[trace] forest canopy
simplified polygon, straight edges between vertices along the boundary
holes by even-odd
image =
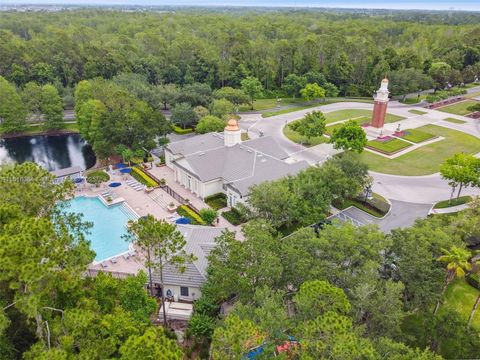
[[[367,16],[359,14],[336,14],[316,11],[308,12],[298,11],[258,12],[249,11],[229,12],[211,11],[141,12],[127,13],[119,11],[80,10],[58,13],[22,13],[4,12],[0,20],[0,75],[20,87],[32,80],[40,84],[55,83],[72,90],[79,81],[99,77],[110,79],[119,74],[131,72],[145,76],[150,84],[178,84],[205,83],[214,88],[225,86],[239,87],[243,79],[249,76],[258,78],[267,92],[273,94],[282,87],[289,74],[308,77],[308,73],[320,73],[340,90],[340,95],[370,96],[384,75],[410,68],[428,74],[433,63],[439,62],[446,63],[454,72],[454,79],[471,82],[478,71],[471,68],[480,60],[480,27],[473,14],[451,16],[435,14],[417,22],[416,13],[401,12],[394,15]]]

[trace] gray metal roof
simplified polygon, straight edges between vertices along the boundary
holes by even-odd
[[[206,133],[208,134],[199,135],[183,140],[167,144],[166,148],[174,154],[180,154],[184,156],[198,152],[205,151],[224,146],[224,139],[222,135],[218,133]]]
[[[184,235],[186,242],[185,251],[190,254],[191,253],[198,259],[193,262],[186,264],[185,272],[181,273],[174,265],[168,264],[164,270],[164,284],[193,287],[200,287],[206,279],[206,270],[208,266],[208,262],[207,258],[210,252],[216,246],[215,238],[221,235],[225,228],[211,227],[207,226],[185,225],[177,225],[178,230]],[[155,273],[151,276],[154,282],[160,282],[160,274]]]
[[[61,177],[73,175],[82,173],[83,169],[81,167],[77,166],[72,166],[74,167],[70,167],[62,169],[51,171],[52,174],[58,178],[59,177]]]

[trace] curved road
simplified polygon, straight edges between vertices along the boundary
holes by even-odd
[[[310,148],[294,143],[283,135],[283,127],[290,122],[299,119],[312,110],[320,110],[325,113],[347,109],[373,109],[373,104],[353,102],[340,102],[266,118],[262,118],[260,114],[242,114],[240,124],[243,129],[247,130],[251,138],[259,136],[260,132],[273,137],[285,149],[293,160],[305,160],[312,164],[323,161],[335,152],[331,145],[323,144]],[[441,179],[438,173],[425,176],[401,176],[370,172],[374,179],[374,191],[389,199],[401,202],[421,204],[432,204],[437,201],[444,200],[450,196],[451,189],[447,182]],[[480,138],[480,126],[478,121],[461,116],[453,115],[434,110],[421,109],[428,114],[416,115],[408,112],[416,107],[402,104],[397,101],[391,101],[387,112],[408,118],[408,121],[423,121],[427,123],[438,123],[442,126],[465,132]],[[442,121],[445,117],[451,117],[466,121],[466,124],[458,124]],[[480,194],[478,189],[467,188],[461,193],[466,194]]]

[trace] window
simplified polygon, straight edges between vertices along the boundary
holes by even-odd
[[[180,295],[186,297],[190,296],[189,295],[189,288],[187,287],[180,287]]]

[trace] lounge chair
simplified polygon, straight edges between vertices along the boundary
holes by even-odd
[[[107,268],[108,266],[109,265],[105,262],[103,262],[101,263],[100,264],[102,268]]]
[[[110,260],[112,264],[116,264],[117,263],[117,259],[115,258],[114,258],[110,259]]]
[[[124,260],[128,261],[130,257],[130,255],[131,254],[127,253],[122,255],[124,259]]]

